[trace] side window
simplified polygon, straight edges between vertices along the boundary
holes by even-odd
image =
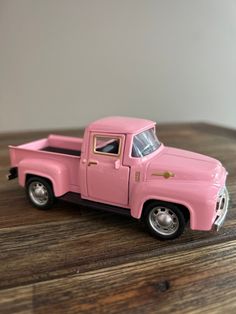
[[[120,152],[120,144],[121,146],[120,138],[113,137],[107,136],[103,136],[95,135],[94,140],[94,153],[99,154],[117,155],[118,156]]]

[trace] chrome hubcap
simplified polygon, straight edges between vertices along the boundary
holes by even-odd
[[[30,182],[29,189],[29,195],[32,201],[36,204],[41,206],[46,205],[49,199],[49,197],[47,189],[41,182],[35,181],[31,183]]]
[[[150,211],[149,216],[149,220],[150,224],[154,230],[160,234],[165,235],[171,235],[175,233],[178,230],[179,226],[179,220],[177,216],[171,209],[164,207],[155,207]]]

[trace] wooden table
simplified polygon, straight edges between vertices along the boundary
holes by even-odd
[[[168,145],[191,150],[212,156],[222,161],[229,172],[228,186],[231,197],[231,207],[224,226],[219,233],[212,232],[186,231],[180,239],[169,241],[160,241],[153,238],[146,232],[141,224],[129,218],[105,212],[96,211],[61,202],[56,205],[54,209],[47,211],[36,210],[29,205],[25,197],[23,189],[19,187],[16,180],[8,182],[4,179],[9,167],[7,144],[15,145],[46,136],[48,132],[40,132],[5,134],[0,135],[0,313],[153,313],[236,313],[236,181],[236,131],[201,123],[191,124],[161,125],[158,131],[160,140]],[[78,130],[56,131],[61,134],[81,136],[82,132]]]

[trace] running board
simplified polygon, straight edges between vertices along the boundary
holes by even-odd
[[[57,199],[61,200],[75,204],[92,208],[99,210],[107,211],[123,215],[130,216],[130,209],[120,207],[102,203],[92,201],[88,200],[82,199],[80,194],[79,193],[69,192],[67,193]]]

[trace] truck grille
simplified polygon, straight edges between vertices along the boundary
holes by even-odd
[[[217,203],[216,207],[217,211],[217,216],[214,223],[215,229],[218,231],[223,224],[228,211],[229,197],[228,191],[226,187],[225,187],[223,188],[222,188],[219,194]]]
[[[217,202],[216,207],[216,211],[221,210],[223,210],[225,205],[227,195],[226,195],[225,191],[225,187],[223,187],[220,191],[220,193],[219,193]]]

